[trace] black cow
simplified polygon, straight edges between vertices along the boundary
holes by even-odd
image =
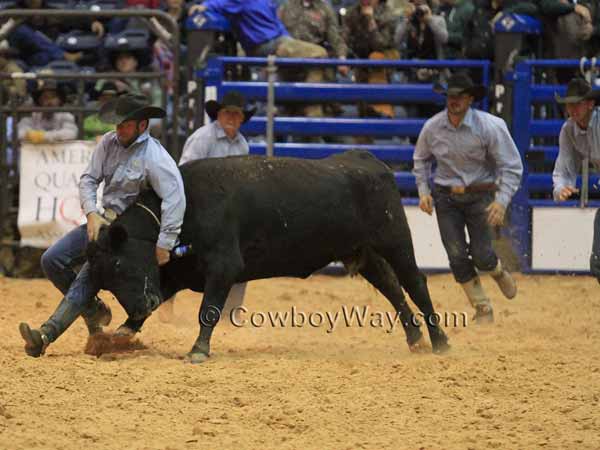
[[[189,355],[194,363],[208,358],[210,339],[231,286],[235,283],[258,279],[285,276],[304,278],[334,261],[341,261],[354,273],[358,272],[385,296],[400,315],[410,349],[416,350],[424,346],[422,334],[403,293],[403,287],[421,311],[427,325],[434,353],[448,350],[447,337],[438,325],[424,276],[416,265],[410,231],[393,174],[386,165],[367,152],[351,151],[321,160],[249,156],[197,160],[181,167],[187,198],[187,207],[180,240],[193,246],[193,254],[169,262],[159,270],[155,258],[155,245],[159,231],[160,201],[153,191],[144,191],[137,201],[112,223],[88,249],[92,280],[101,288],[112,291],[129,315],[126,325],[138,332],[146,317],[165,299],[186,288],[205,293],[199,313],[200,333]]]

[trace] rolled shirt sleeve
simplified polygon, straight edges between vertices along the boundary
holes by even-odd
[[[161,223],[160,232],[157,243],[157,246],[170,251],[176,244],[183,222],[186,206],[186,201],[182,177],[180,172],[175,162],[167,152],[158,145],[153,147],[152,157],[149,159],[147,167],[148,181],[158,196],[162,199],[161,208]]]

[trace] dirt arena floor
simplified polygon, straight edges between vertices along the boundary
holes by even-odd
[[[241,318],[260,324],[262,311],[288,312],[288,326],[272,325],[268,318],[263,326],[220,324],[213,337],[213,356],[203,365],[186,364],[184,357],[196,338],[198,295],[186,291],[177,299],[175,324],[162,324],[156,314],[149,319],[140,338],[146,349],[120,354],[106,354],[98,358],[81,353],[87,336],[81,319],[39,359],[25,357],[17,327],[20,320],[39,325],[52,311],[60,297],[46,280],[26,281],[0,278],[0,449],[309,449],[600,449],[600,285],[589,277],[517,276],[521,292],[514,301],[503,300],[489,279],[484,282],[495,302],[496,324],[484,328],[460,324],[447,327],[453,350],[444,356],[410,354],[399,325],[393,331],[380,313],[391,311],[387,301],[361,279],[315,276],[307,280],[281,279],[249,283],[247,294],[248,313]],[[433,298],[439,312],[469,312],[461,290],[447,274],[428,277]],[[350,313],[352,307],[368,307],[364,326],[340,320],[332,330],[326,319],[321,326],[300,326],[300,312],[317,325],[321,316]],[[102,294],[114,310],[113,328],[125,319],[123,312],[109,293]],[[295,327],[290,318],[295,304]]]

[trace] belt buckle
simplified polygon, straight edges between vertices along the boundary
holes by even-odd
[[[466,190],[465,186],[452,186],[451,189],[451,193],[454,194],[465,194]]]
[[[110,222],[112,222],[117,218],[117,214],[114,210],[106,208],[104,212],[104,218]]]

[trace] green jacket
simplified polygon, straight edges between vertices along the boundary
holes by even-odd
[[[115,125],[104,122],[100,119],[98,113],[85,117],[83,126],[84,130],[84,139],[89,140],[93,140],[93,139],[115,129]]]
[[[448,39],[445,51],[446,55],[445,56],[451,59],[460,58],[462,54],[463,42],[465,28],[467,23],[474,13],[474,6],[472,0],[458,0],[456,4],[444,16],[446,22],[448,34]]]

